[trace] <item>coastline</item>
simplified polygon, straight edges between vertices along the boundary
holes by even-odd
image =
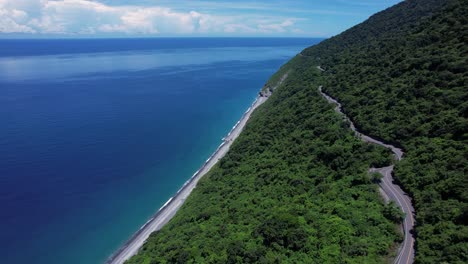
[[[211,169],[228,151],[233,142],[241,133],[254,110],[262,104],[269,98],[270,94],[265,95],[258,95],[252,104],[233,127],[223,140],[223,141],[213,153],[197,171],[183,185],[176,193],[174,196],[170,197],[166,203],[137,231],[113,254],[106,260],[105,264],[119,264],[123,263],[137,253],[150,234],[161,229],[176,213],[183,204],[202,177],[211,170]],[[278,85],[279,86],[285,78],[285,76],[283,77]]]

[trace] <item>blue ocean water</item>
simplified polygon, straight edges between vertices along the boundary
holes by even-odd
[[[0,40],[0,263],[101,263],[147,221],[182,185],[215,149],[221,143],[221,139],[249,106],[264,83],[283,63],[306,47],[318,43],[318,39],[225,39],[219,38],[182,39],[47,40]]]

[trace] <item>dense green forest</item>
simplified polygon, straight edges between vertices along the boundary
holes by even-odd
[[[468,1],[454,0],[423,0],[417,1],[407,1],[372,17],[367,21],[339,35],[303,52],[308,59],[316,61],[326,69],[325,90],[341,101],[346,112],[360,129],[366,133],[400,145],[406,152],[405,158],[396,167],[395,177],[413,198],[416,211],[416,263],[468,263],[468,235],[467,220],[468,204],[467,152],[468,64]]]
[[[380,263],[391,254],[396,242],[402,241],[396,225],[398,212],[392,205],[385,206],[367,172],[370,165],[381,166],[391,162],[390,153],[385,149],[362,142],[356,138],[330,104],[323,100],[317,91],[318,83],[308,81],[321,78],[317,69],[303,65],[307,72],[292,72],[281,87],[277,89],[266,103],[254,113],[245,130],[232,146],[231,150],[211,172],[204,177],[178,213],[160,232],[154,233],[143,247],[141,252],[128,263],[247,263],[337,263],[341,262],[358,263]]]
[[[465,174],[467,167],[467,44],[467,0],[408,0],[375,15],[368,20],[337,36],[305,50],[284,66],[272,77],[267,86],[273,87],[287,71],[289,77],[273,93],[267,102],[254,112],[245,129],[219,164],[204,177],[175,217],[161,230],[152,234],[138,254],[127,263],[381,263],[390,260],[402,238],[397,227],[400,211],[391,204],[384,204],[368,172],[369,166],[383,166],[393,161],[388,150],[358,140],[339,116],[317,91],[318,85],[342,102],[345,111],[360,129],[366,133],[401,146],[405,151],[405,158],[396,164],[395,177],[413,197],[416,210],[416,263],[464,263],[468,262],[467,227],[467,181]],[[317,64],[327,70],[323,73],[316,69]]]

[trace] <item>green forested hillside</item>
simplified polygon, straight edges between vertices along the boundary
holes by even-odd
[[[385,206],[379,196],[376,185],[371,183],[367,172],[370,165],[380,166],[391,162],[390,154],[387,150],[358,141],[332,108],[317,92],[319,71],[297,59],[290,64],[306,71],[292,71],[282,86],[276,90],[269,100],[253,114],[245,130],[233,145],[227,156],[202,180],[178,213],[161,231],[152,235],[139,254],[128,263],[341,263],[379,263],[393,253],[392,249],[401,238],[394,221],[398,221],[398,210],[391,206]]]
[[[454,0],[414,0],[405,2],[372,17],[366,22],[303,52],[311,60],[315,60],[327,69],[324,89],[342,102],[347,113],[361,130],[369,134],[400,145],[406,152],[404,160],[396,166],[396,178],[413,197],[416,211],[416,263],[466,263],[468,259],[468,231],[467,224],[468,200],[467,155],[468,61],[468,1]]]
[[[395,251],[401,237],[396,226],[398,210],[383,203],[367,172],[370,166],[381,166],[392,162],[387,150],[362,142],[356,138],[332,107],[316,92],[319,85],[343,103],[344,109],[362,131],[404,147],[405,158],[396,165],[396,177],[413,197],[416,210],[416,262],[421,263],[466,263],[468,254],[467,237],[467,141],[467,60],[467,0],[409,0],[374,16],[365,22],[337,36],[305,50],[286,65],[270,80],[272,87],[286,71],[289,77],[273,94],[267,102],[255,111],[246,127],[229,152],[211,172],[203,178],[176,216],[160,231],[152,234],[140,253],[127,262],[134,263],[379,263],[387,261]],[[317,64],[327,70],[323,73],[316,69]]]

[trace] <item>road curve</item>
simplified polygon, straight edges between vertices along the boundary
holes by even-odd
[[[409,197],[398,185],[394,184],[392,174],[394,166],[393,165],[381,168],[371,168],[370,172],[377,172],[383,175],[383,180],[379,183],[380,187],[384,192],[386,197],[396,202],[401,208],[406,215],[402,224],[404,235],[404,240],[395,259],[394,263],[399,264],[409,264],[414,262],[414,239],[411,232],[414,226],[414,209],[411,203],[411,199]],[[390,149],[394,154],[396,160],[401,160],[403,156],[403,151],[400,149],[394,146],[375,139],[361,133],[357,130],[354,124],[346,115],[342,110],[342,105],[335,99],[322,91],[322,86],[319,86],[319,92],[327,101],[336,105],[335,110],[342,115],[345,121],[349,123],[350,127],[357,137],[361,138],[363,141],[379,145]]]
[[[203,165],[183,186],[176,194],[176,195],[168,200],[147,223],[142,226],[127,242],[106,261],[106,264],[121,264],[136,254],[141,247],[150,235],[152,233],[161,229],[176,213],[196,186],[198,182],[228,151],[233,142],[241,133],[254,110],[262,104],[269,98],[270,94],[259,95],[251,106],[243,115],[229,133],[223,140],[223,142]],[[271,89],[273,90],[283,83],[288,74],[284,74],[276,86]]]

